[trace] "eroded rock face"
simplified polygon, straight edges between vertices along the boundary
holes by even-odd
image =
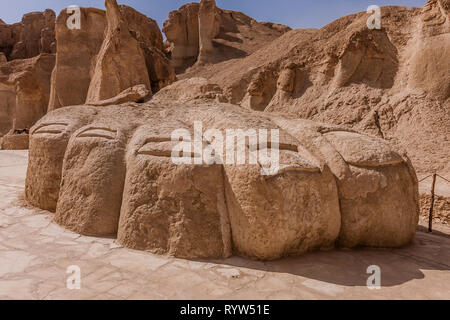
[[[105,3],[107,10],[106,14],[107,18],[107,28],[105,34],[105,39],[95,60],[95,65],[86,100],[87,103],[93,103],[112,98],[128,88],[138,85],[144,85],[149,89],[151,88],[149,76],[147,71],[143,52],[137,40],[132,37],[126,21],[123,19],[116,1],[114,0],[107,0]]]
[[[213,39],[219,34],[221,21],[219,13],[215,0],[203,0],[200,2],[199,13],[199,54],[198,58],[197,63],[202,64],[212,62],[214,61],[214,50]]]
[[[411,74],[410,84],[414,89],[425,90],[431,96],[443,101],[447,100],[450,96],[450,30],[450,13],[448,1],[439,1],[435,0],[427,3],[422,10],[421,23],[421,32],[416,40],[416,47],[412,53],[411,66],[410,74]]]
[[[85,103],[91,79],[91,73],[92,61],[99,51],[103,41],[104,31],[106,24],[105,12],[103,10],[91,8],[80,8],[80,17],[81,29],[68,29],[67,24],[70,15],[65,8],[57,17],[55,30],[57,43],[56,65],[52,75],[51,88],[51,96],[48,108],[49,111],[65,106],[74,105],[80,105]]]
[[[170,62],[164,51],[163,39],[162,34],[156,21],[142,14],[128,6],[121,5],[119,6],[122,18],[128,22],[128,26],[133,36],[139,43],[144,55],[148,73],[150,78],[151,86],[151,91],[155,93],[166,86],[174,82],[176,78],[174,70],[171,66]]]
[[[15,43],[19,42],[22,30],[22,23],[18,23],[10,25],[4,23],[0,23],[0,52],[4,53],[5,57],[11,61],[11,53],[13,50]]]
[[[406,244],[412,239],[418,220],[418,191],[415,173],[406,157],[384,141],[343,128],[248,111],[233,105],[196,100],[182,103],[158,98],[158,93],[154,100],[140,105],[135,103],[105,107],[79,106],[62,108],[46,115],[31,129],[30,156],[26,184],[26,196],[29,202],[41,208],[56,210],[55,218],[58,223],[79,233],[95,236],[117,236],[119,242],[127,247],[185,258],[223,258],[234,254],[264,260],[269,260],[319,249],[330,249],[336,244],[347,247],[362,245],[378,247],[394,247]],[[192,143],[197,135],[206,151],[216,139],[206,133],[206,129],[216,129],[216,134],[226,135],[227,129],[279,129],[279,138],[280,170],[262,175],[263,162],[242,164],[232,162],[177,164],[171,158],[174,149],[180,141],[172,139],[172,132],[177,129],[189,133],[186,143]],[[183,156],[193,160],[198,159],[202,152],[195,149],[184,150]],[[244,150],[262,149],[250,139]],[[274,144],[264,147],[269,152],[276,152]]]
[[[169,14],[169,18],[164,24],[163,31],[166,35],[172,63],[177,73],[181,73],[195,64],[200,65],[219,62],[232,59],[245,57],[277,38],[290,29],[289,27],[265,23],[260,23],[242,13],[218,8],[214,0],[203,0],[198,3],[192,3],[182,6],[179,10],[173,11]]]
[[[16,131],[21,130],[30,129],[34,124],[38,120],[47,112],[47,107],[49,99],[50,85],[50,76],[54,66],[55,60],[55,56],[51,54],[42,54],[34,58],[21,60],[14,60],[6,63],[0,64],[0,98],[2,105],[0,121],[0,134],[7,134],[14,135]],[[10,148],[19,138],[12,138],[11,142],[4,141],[3,148]],[[24,144],[20,143],[22,150]]]
[[[175,73],[163,51],[162,35],[156,22],[130,7],[111,5],[115,13],[111,15],[112,25],[116,21],[127,25],[127,30],[116,34],[110,32],[108,40],[104,42],[104,36],[107,31],[107,18],[104,10],[89,8],[80,8],[81,16],[81,28],[72,30],[67,27],[66,23],[69,16],[66,10],[62,10],[56,21],[57,55],[56,67],[52,76],[52,91],[49,111],[65,106],[80,105],[87,101],[89,88],[94,76],[96,77],[95,84],[92,84],[91,95],[88,102],[93,104],[108,100],[118,95],[125,90],[136,85],[145,85],[149,91],[156,92],[165,86],[175,81]],[[121,49],[116,52],[112,52],[112,37],[119,44]],[[105,62],[115,56],[116,61],[110,64]],[[135,72],[136,76],[130,76],[131,71]],[[132,55],[127,50],[134,50]],[[102,58],[99,51],[103,49]]]
[[[35,12],[24,15],[21,22],[22,26],[20,34],[20,38],[18,42],[14,44],[10,57],[11,60],[18,59],[24,59],[34,57],[42,53],[55,53],[56,46],[55,43],[55,37],[54,30],[56,17],[54,11],[48,9],[43,12]]]
[[[204,77],[209,83],[217,85],[226,101],[251,110],[288,114],[293,117],[328,123],[344,125],[385,139],[398,141],[408,152],[416,169],[423,177],[436,171],[446,176],[450,168],[448,163],[450,127],[450,99],[450,62],[449,55],[450,17],[448,0],[429,0],[423,8],[381,7],[382,29],[371,29],[366,26],[370,13],[364,12],[340,18],[320,29],[298,29],[290,31],[245,56],[222,62],[192,67],[178,77],[182,79]],[[229,25],[231,16],[221,15],[221,31],[213,41],[214,47],[222,36],[224,25]],[[233,20],[239,16],[233,12]]]
[[[127,89],[120,93],[116,96],[112,98],[100,101],[89,103],[89,105],[96,106],[102,106],[122,104],[128,102],[144,102],[146,98],[151,97],[151,91],[148,90],[145,85],[138,85]]]
[[[171,62],[176,71],[183,71],[188,66],[192,65],[196,62],[199,52],[199,22],[198,15],[200,7],[198,3],[192,3],[182,6],[179,10],[170,12],[168,20],[164,22],[163,32],[164,32],[169,42],[172,43],[171,56]]]

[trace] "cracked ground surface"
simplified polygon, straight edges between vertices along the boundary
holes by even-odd
[[[24,182],[27,164],[27,151],[0,151],[0,299],[450,299],[450,237],[443,232],[432,234],[418,232],[412,244],[404,248],[387,250],[377,249],[341,250],[308,254],[301,257],[263,263],[234,257],[226,260],[214,261],[189,261],[121,248],[111,239],[86,237],[67,231],[53,222],[51,213],[28,206],[23,199]],[[75,264],[81,268],[81,290],[66,289],[67,268]],[[369,275],[365,272],[370,265],[378,265],[381,269],[381,290],[370,290],[365,286]]]

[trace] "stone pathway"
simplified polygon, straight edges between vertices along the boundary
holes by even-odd
[[[450,238],[444,234],[435,235],[419,232],[411,245],[405,248],[393,250],[382,250],[368,249],[312,253],[301,257],[266,263],[251,261],[235,257],[221,261],[188,261],[121,248],[113,240],[80,236],[64,229],[53,223],[51,213],[27,206],[23,199],[23,190],[27,161],[27,153],[23,151],[0,151],[0,299],[450,299]],[[369,276],[366,272],[370,265],[378,265],[381,270],[381,290],[369,290],[366,285]],[[74,275],[67,273],[69,266],[79,266],[81,273],[81,290],[71,290],[67,288],[66,280]]]

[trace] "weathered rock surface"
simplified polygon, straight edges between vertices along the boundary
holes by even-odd
[[[198,20],[199,18],[199,53],[197,63],[199,64],[203,64],[215,61],[213,40],[218,35],[220,31],[221,19],[219,11],[216,5],[215,0],[202,0],[200,3]]]
[[[184,71],[187,67],[192,65],[196,62],[199,52],[199,21],[198,17],[199,11],[199,3],[191,3],[183,6],[178,10],[170,12],[168,20],[164,22],[163,32],[164,32],[170,45],[169,44],[169,49],[171,57],[171,63],[177,72]]]
[[[382,7],[382,30],[368,30],[366,23],[370,15],[365,12],[341,18],[320,29],[299,29],[288,32],[247,56],[204,66],[198,65],[179,75],[180,79],[204,77],[209,83],[218,85],[227,101],[252,110],[280,113],[311,120],[348,126],[398,143],[407,150],[414,165],[421,174],[438,171],[445,175],[450,174],[449,156],[450,118],[450,58],[450,21],[447,0],[430,0],[424,8]]]
[[[144,54],[138,41],[132,36],[128,27],[128,23],[123,19],[116,1],[114,0],[106,0],[105,5],[107,9],[106,13],[107,21],[107,28],[105,34],[105,38],[98,54],[95,59],[95,65],[86,100],[86,103],[93,103],[112,98],[128,88],[138,85],[143,85],[151,90],[150,80],[146,66]]]
[[[165,54],[162,33],[156,21],[142,14],[128,6],[121,5],[119,6],[122,17],[128,22],[128,26],[133,36],[139,43],[144,54],[148,73],[150,78],[152,92],[158,92],[159,90],[172,83],[176,80],[175,72],[171,65],[170,61]]]
[[[20,41],[21,34],[23,26],[22,23],[18,23],[10,25],[4,23],[0,23],[0,52],[3,52],[6,58],[10,60],[11,58],[11,54],[13,50],[15,44]]]
[[[104,41],[104,35],[107,30],[107,21],[105,11],[91,8],[80,8],[81,14],[81,28],[72,30],[67,28],[66,23],[68,16],[66,9],[62,11],[56,21],[57,57],[56,67],[52,76],[52,91],[49,111],[65,106],[78,105],[84,104],[88,97],[89,87],[95,73],[95,68],[98,63],[96,84],[91,91],[94,97],[94,91],[109,90],[96,88],[99,79],[103,78],[114,83],[110,85],[116,89],[105,96],[104,92],[97,98],[97,102],[112,98],[132,86],[142,84],[148,86],[148,90],[157,91],[175,80],[175,74],[168,59],[163,52],[162,34],[156,22],[127,6],[121,5],[116,13],[121,15],[122,22],[127,24],[128,32],[119,33],[127,40],[121,40],[121,51],[128,46],[127,42],[132,42],[138,58],[140,67],[132,60],[131,56],[126,57],[126,51],[121,52],[125,57],[118,63],[106,66],[102,77],[102,63],[107,63],[104,56],[100,60],[100,52],[103,44],[108,45],[108,41]],[[146,77],[142,80],[134,77],[126,79],[125,75],[116,74],[110,79],[106,78],[106,73],[113,69],[117,71],[130,73],[134,68],[140,70],[135,70],[137,75],[143,75],[146,70],[150,80],[150,86]],[[95,103],[92,96],[88,103]],[[115,57],[119,59],[120,49]],[[117,77],[124,79],[118,82]],[[143,66],[142,54],[145,61]],[[104,47],[102,51],[108,52]],[[133,65],[125,63],[127,61]]]
[[[52,10],[48,9],[43,12],[34,12],[23,15],[22,22],[11,25],[0,24],[0,51],[4,52],[8,60],[33,58],[41,53],[55,53],[56,46],[55,41],[54,27],[55,25],[55,14]]]
[[[233,105],[196,100],[183,103],[157,97],[169,95],[167,88],[144,104],[132,103],[106,107],[78,106],[62,108],[48,114],[31,129],[29,164],[26,183],[26,196],[29,202],[41,208],[56,210],[55,218],[58,223],[79,233],[95,236],[117,236],[119,242],[128,247],[185,258],[220,258],[234,254],[264,260],[274,259],[318,249],[330,249],[337,243],[348,248],[360,245],[379,247],[394,247],[406,244],[413,238],[418,219],[418,193],[416,176],[407,158],[383,140],[361,134],[344,128],[249,111]],[[224,135],[230,129],[278,129],[280,133],[280,170],[263,175],[264,162],[243,164],[221,163],[176,164],[171,158],[173,149],[180,141],[172,139],[173,130],[184,130],[192,137],[183,141],[191,145],[199,134],[203,148],[211,147],[214,138],[206,133],[206,129],[216,129],[216,133]],[[182,154],[189,159],[197,160],[202,152],[191,148]],[[261,148],[249,143],[245,149]],[[274,146],[268,144],[267,151],[274,152]],[[201,122],[203,130],[196,127],[195,122]]]
[[[3,135],[9,132],[13,135],[16,130],[22,130],[31,128],[36,121],[46,114],[49,99],[50,85],[50,78],[55,62],[55,56],[52,54],[42,54],[33,58],[21,60],[14,60],[6,63],[0,64],[0,100],[2,105],[0,117],[0,134]],[[11,144],[4,144],[4,147]]]
[[[6,135],[1,138],[1,144],[0,146],[2,150],[28,150],[29,146],[29,135],[26,129],[22,133],[21,130],[14,131],[15,130],[11,131]]]
[[[198,3],[192,3],[182,6],[179,10],[173,11],[169,14],[169,18],[164,24],[163,31],[166,35],[171,56],[172,65],[179,74],[196,63],[200,65],[219,62],[247,56],[280,36],[291,28],[285,26],[278,28],[266,23],[259,23],[242,13],[218,8],[213,0],[203,0]]]
[[[57,17],[55,30],[57,43],[56,65],[52,75],[51,92],[51,96],[48,108],[50,111],[64,106],[75,105],[80,105],[85,103],[91,79],[91,71],[92,61],[99,51],[103,41],[104,30],[106,25],[105,11],[92,8],[80,8],[80,29],[68,29],[67,24],[70,14],[64,9]]]
[[[151,91],[148,90],[145,85],[139,85],[132,87],[125,90],[116,96],[112,98],[96,102],[89,103],[89,105],[94,106],[102,106],[122,104],[128,102],[143,102],[147,98],[151,96]]]

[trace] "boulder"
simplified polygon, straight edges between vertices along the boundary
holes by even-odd
[[[15,131],[10,132],[6,135],[2,137],[0,146],[2,150],[28,150],[29,146],[29,136],[28,131],[24,129],[22,133],[20,129]]]
[[[204,258],[226,258],[232,254],[263,260],[270,260],[315,250],[329,250],[335,246],[352,247],[361,245],[375,247],[397,247],[408,244],[413,237],[417,226],[419,212],[417,178],[408,158],[385,141],[344,128],[250,111],[234,105],[202,100],[182,102],[157,98],[169,87],[138,108],[133,104],[101,107],[75,106],[59,109],[48,114],[31,129],[29,163],[26,182],[26,199],[35,206],[56,210],[55,221],[66,228],[85,235],[117,237],[119,243],[130,248],[191,259]],[[253,163],[248,160],[256,150],[270,156],[279,153],[278,162],[267,162],[259,155]],[[278,142],[265,143],[257,136],[263,132],[279,135]],[[246,153],[242,164],[233,160],[237,149]],[[248,139],[236,138],[231,128],[248,135]],[[234,142],[225,148],[216,142],[221,138]],[[214,156],[216,161],[207,161],[206,155]],[[262,131],[254,133],[254,140],[250,129]],[[181,154],[184,162],[176,161]]]
[[[132,87],[125,90],[116,96],[112,98],[101,101],[95,102],[88,104],[94,106],[99,106],[116,105],[125,103],[130,102],[143,102],[147,97],[151,96],[151,92],[143,85],[138,85],[133,87]]]

